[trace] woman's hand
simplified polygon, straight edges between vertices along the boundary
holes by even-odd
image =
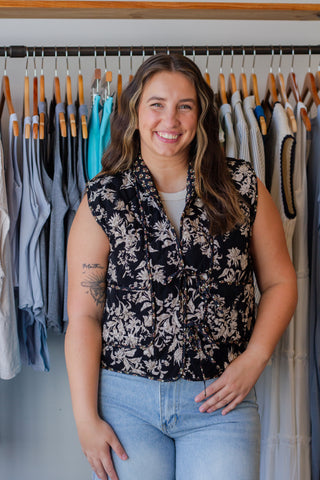
[[[126,453],[110,425],[98,417],[95,422],[88,422],[78,426],[78,433],[82,449],[88,460],[93,470],[100,480],[106,480],[119,480],[115,470],[111,455],[111,447],[121,460],[125,460],[128,458]]]
[[[255,384],[265,366],[266,361],[257,361],[257,356],[250,351],[246,351],[238,357],[229,365],[221,376],[206,388],[206,396],[204,390],[194,398],[196,402],[206,401],[199,407],[200,412],[207,412],[209,413],[224,407],[222,415],[227,414],[243,401]]]

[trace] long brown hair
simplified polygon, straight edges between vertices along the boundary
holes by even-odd
[[[185,56],[176,54],[158,54],[151,57],[140,66],[133,79],[122,92],[119,105],[113,114],[111,125],[111,142],[102,159],[102,171],[112,175],[130,168],[139,153],[140,145],[139,132],[136,127],[138,123],[138,106],[145,83],[155,74],[164,71],[183,73],[192,82],[196,89],[199,107],[199,117],[196,135],[190,146],[190,159],[195,171],[195,183],[196,193],[203,200],[210,222],[210,233],[215,234],[224,233],[233,228],[242,221],[243,215],[239,201],[240,197],[231,178],[225,156],[220,145],[218,116],[214,103],[213,91],[206,83],[197,65]]]

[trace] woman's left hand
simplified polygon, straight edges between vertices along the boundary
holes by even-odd
[[[227,414],[243,401],[255,384],[265,366],[264,362],[257,361],[257,356],[248,351],[246,351],[238,357],[229,365],[221,376],[206,388],[206,396],[204,390],[194,398],[196,402],[201,402],[205,400],[203,404],[199,407],[200,412],[207,412],[209,413],[224,407],[222,415]]]

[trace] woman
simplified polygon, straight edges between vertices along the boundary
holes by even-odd
[[[74,413],[81,444],[94,472],[94,478],[117,480],[216,480],[257,480],[259,476],[259,423],[254,387],[292,315],[296,304],[296,277],[289,258],[279,215],[267,191],[244,161],[225,159],[219,144],[217,115],[213,106],[213,93],[192,61],[180,55],[157,55],[145,61],[121,96],[121,104],[113,119],[111,144],[103,158],[103,172],[89,183],[71,230],[68,247],[69,323],[66,338],[66,356]],[[262,294],[256,318],[254,314],[253,270]]]

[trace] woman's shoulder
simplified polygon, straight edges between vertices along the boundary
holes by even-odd
[[[245,198],[252,205],[256,203],[257,197],[257,178],[254,169],[248,161],[241,159],[227,158],[227,164],[233,181],[235,185],[241,196]]]
[[[133,178],[131,169],[114,174],[110,175],[112,174],[102,172],[87,182],[86,189],[88,194],[94,193],[96,195],[100,193],[106,192],[108,190],[119,191],[123,189],[130,188],[133,186]]]

